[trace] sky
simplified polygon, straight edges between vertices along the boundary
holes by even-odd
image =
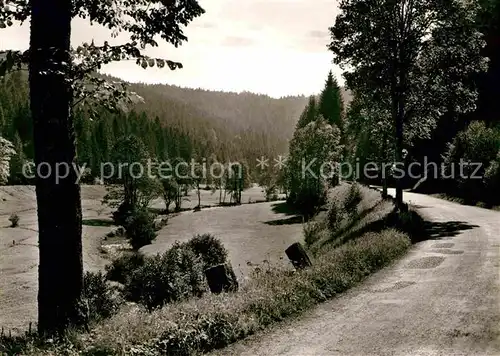
[[[192,21],[184,31],[189,40],[178,48],[164,43],[147,51],[148,55],[181,62],[185,68],[177,70],[150,68],[145,70],[131,62],[115,62],[103,68],[104,72],[132,82],[163,83],[186,87],[239,92],[246,91],[267,94],[274,97],[290,95],[308,95],[320,93],[330,69],[342,84],[341,70],[332,63],[333,55],[326,47],[329,42],[328,28],[334,24],[337,8],[336,0],[198,0],[207,13]],[[112,39],[109,30],[88,23],[80,19],[75,19],[72,28],[72,46],[93,40],[98,44],[102,44],[104,40],[110,40],[110,44],[123,42],[127,35]],[[29,24],[0,30],[0,49],[27,49],[29,42]]]

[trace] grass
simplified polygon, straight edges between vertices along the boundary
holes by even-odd
[[[166,354],[171,355],[188,355],[223,347],[265,328],[288,317],[297,315],[313,306],[341,293],[362,281],[370,274],[388,265],[395,259],[404,254],[410,245],[410,240],[406,235],[394,230],[387,230],[380,233],[369,233],[338,248],[329,247],[325,249],[315,258],[313,267],[299,272],[287,271],[270,267],[259,272],[240,292],[217,295],[208,295],[204,297],[166,306],[150,313],[143,309],[136,307],[125,310],[93,329],[91,333],[77,335],[66,339],[64,344],[38,346],[35,340],[28,341],[21,352],[26,355],[42,354],[49,355],[63,354],[72,355],[121,355],[125,354],[144,355]],[[8,353],[8,350],[0,348],[2,352]]]
[[[360,186],[361,198],[356,204],[354,213],[342,219],[342,233],[329,231],[325,221],[327,214],[323,211],[313,222],[315,226],[304,225],[305,232],[310,234],[311,245],[316,246],[312,267],[299,271],[267,264],[256,269],[253,275],[237,292],[218,295],[209,295],[176,303],[168,304],[151,312],[136,305],[124,307],[114,316],[94,326],[90,332],[84,333],[73,332],[59,342],[51,343],[31,337],[14,340],[5,337],[0,340],[0,353],[8,353],[16,347],[25,355],[159,355],[188,355],[206,352],[229,345],[288,317],[296,316],[317,304],[334,297],[359,283],[372,273],[379,270],[404,254],[411,244],[410,236],[395,229],[381,229],[377,232],[369,231],[373,223],[387,218],[392,210],[392,201],[381,200],[380,193]],[[349,185],[342,185],[332,192],[332,197],[342,204],[349,195]]]

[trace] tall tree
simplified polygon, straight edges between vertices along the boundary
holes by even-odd
[[[340,12],[331,31],[332,41],[329,47],[335,55],[335,62],[348,70],[345,74],[347,87],[369,96],[371,100],[379,102],[390,110],[394,135],[395,157],[396,164],[404,166],[405,124],[417,117],[420,121],[420,128],[428,130],[434,111],[439,113],[443,105],[450,106],[454,105],[456,110],[470,110],[475,97],[463,86],[457,84],[457,79],[462,77],[464,71],[477,64],[459,50],[473,48],[478,49],[479,39],[475,36],[460,36],[445,47],[438,45],[448,39],[445,35],[471,32],[472,23],[468,11],[475,12],[473,6],[459,0],[449,0],[442,2],[429,0],[343,0],[340,3]],[[397,179],[396,190],[396,205],[401,208],[403,201],[403,178]],[[445,53],[454,53],[445,70],[439,69],[434,62],[442,60]],[[450,103],[437,95],[442,93],[446,99],[454,97],[454,101]],[[456,26],[450,26],[456,19],[460,20]],[[445,90],[432,91],[433,86]]]
[[[34,126],[35,164],[44,168],[43,174],[52,173],[46,178],[36,176],[36,190],[38,210],[40,264],[39,269],[38,326],[39,332],[52,334],[66,329],[69,325],[81,323],[80,301],[83,287],[83,265],[82,260],[80,187],[76,183],[76,172],[71,168],[75,158],[74,134],[71,113],[72,106],[84,102],[91,104],[89,108],[98,107],[96,101],[110,109],[122,107],[129,97],[122,83],[108,83],[105,79],[95,74],[102,65],[118,60],[135,60],[144,68],[151,66],[177,68],[182,67],[180,63],[147,57],[140,51],[148,46],[157,47],[156,37],[160,37],[169,43],[177,46],[187,39],[181,28],[205,11],[193,0],[184,0],[167,2],[160,0],[138,0],[132,1],[114,0],[105,2],[86,0],[6,0],[0,10],[0,28],[11,26],[15,20],[23,22],[31,16],[31,35],[29,52],[8,52],[7,59],[0,64],[0,78],[13,67],[21,68],[24,63],[28,63],[30,76],[30,104]],[[71,21],[73,17],[87,18],[116,32],[125,31],[130,35],[130,41],[122,45],[112,46],[105,42],[103,46],[87,45],[79,47],[72,53],[70,44],[71,30]],[[63,178],[55,176],[55,168],[65,164],[69,174]]]
[[[319,105],[318,110],[320,115],[322,115],[329,124],[337,126],[343,134],[344,128],[343,117],[344,109],[344,105],[341,92],[341,89],[333,75],[332,71],[330,71],[327,78],[324,88],[320,95],[319,101]]]
[[[317,117],[318,110],[316,98],[312,95],[309,99],[308,103],[305,108],[298,120],[296,127],[296,130],[304,127],[311,122],[315,121]]]

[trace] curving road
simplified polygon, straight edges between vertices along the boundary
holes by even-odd
[[[301,355],[500,355],[500,213],[475,207],[465,206],[419,194],[405,193],[405,200],[415,205],[424,216],[432,222],[430,229],[433,234],[431,239],[415,245],[407,256],[392,266],[377,273],[360,286],[351,290],[338,298],[320,305],[299,319],[288,321],[265,333],[259,334],[216,353],[222,355]]]

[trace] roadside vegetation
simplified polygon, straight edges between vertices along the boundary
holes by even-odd
[[[17,339],[2,338],[3,352],[9,353],[16,348],[26,354],[58,354],[111,355],[131,354],[136,355],[188,355],[223,347],[272,325],[288,317],[296,316],[317,304],[334,297],[362,281],[371,274],[388,265],[405,253],[411,244],[415,229],[421,229],[421,220],[408,222],[408,212],[396,215],[392,199],[382,199],[380,192],[355,183],[343,183],[328,191],[329,200],[322,211],[304,224],[304,242],[313,262],[311,267],[298,270],[265,263],[255,267],[250,279],[244,282],[238,291],[219,294],[209,293],[203,271],[207,267],[227,262],[227,251],[217,238],[208,234],[196,236],[186,243],[177,243],[164,253],[149,257],[133,251],[125,252],[108,266],[105,274],[86,273],[88,302],[91,319],[88,332],[74,332],[52,344],[32,337]]]

